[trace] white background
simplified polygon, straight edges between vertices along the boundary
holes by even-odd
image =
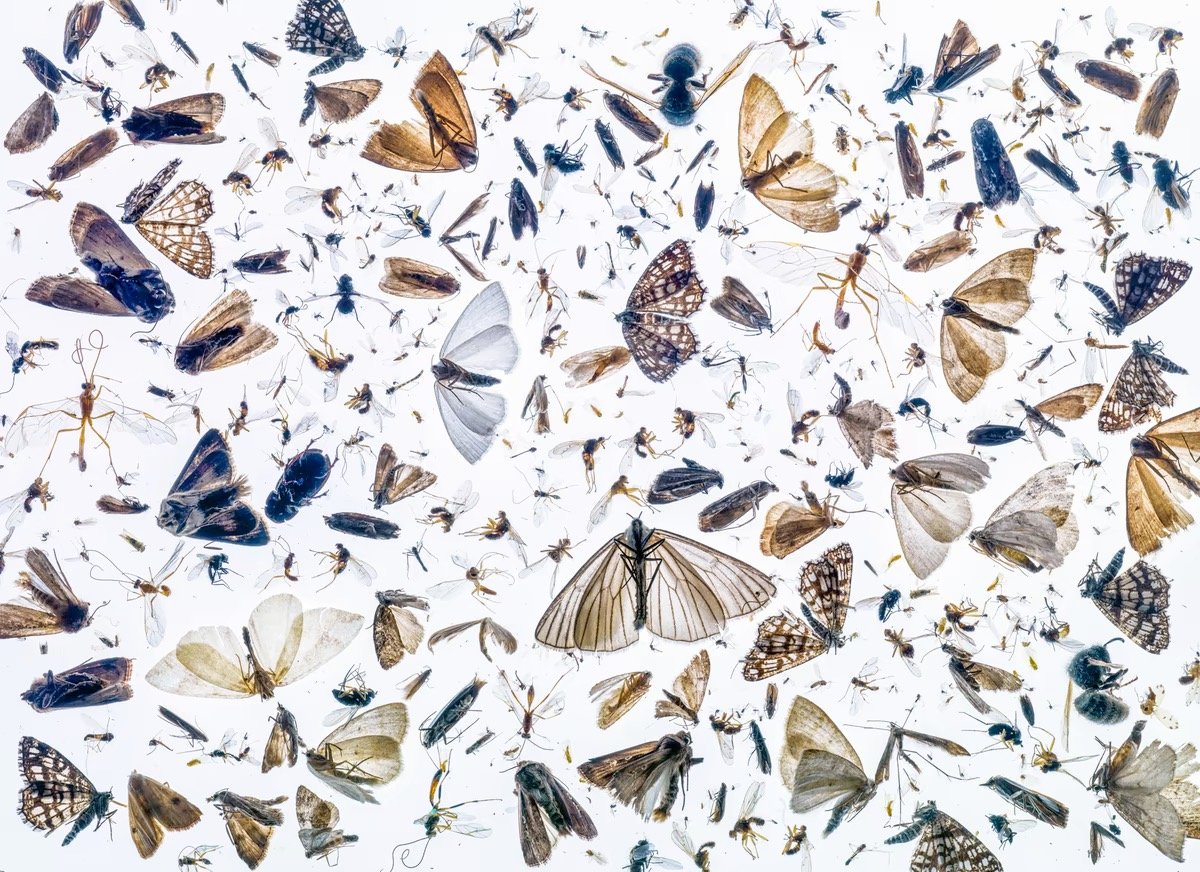
[[[297,126],[305,73],[319,60],[285,51],[281,39],[294,4],[183,0],[177,12],[140,0],[153,42],[179,76],[161,100],[204,90],[204,66],[216,63],[213,86],[228,98],[221,146],[122,148],[63,188],[64,199],[6,215],[22,236],[19,255],[5,243],[7,330],[57,339],[64,347],[0,401],[10,419],[28,404],[73,395],[81,379],[66,350],[94,326],[104,329],[103,384],[130,405],[165,417],[175,412],[144,392],[146,380],[183,391],[200,387],[205,425],[224,426],[246,389],[252,415],[277,413],[256,386],[281,362],[303,376],[303,398],[289,409],[293,427],[311,411],[334,431],[317,443],[329,452],[366,422],[342,406],[352,384],[403,382],[427,367],[446,327],[481,286],[463,274],[464,292],[442,308],[408,300],[403,330],[390,332],[377,304],[360,303],[366,331],[345,317],[330,324],[329,341],[356,356],[334,402],[321,403],[321,381],[282,329],[277,349],[251,363],[196,379],[175,372],[168,357],[136,342],[137,323],[89,321],[23,302],[31,280],[77,267],[66,230],[73,204],[84,199],[116,213],[128,190],[176,155],[184,160],[178,179],[200,178],[214,188],[217,210],[209,231],[253,219],[265,225],[240,242],[217,236],[219,264],[279,245],[304,250],[289,228],[331,227],[318,213],[284,216],[289,185],[354,187],[353,171],[374,206],[384,184],[404,186],[390,203],[426,204],[445,188],[434,236],[489,182],[494,189],[486,215],[504,215],[513,174],[539,193],[510,148],[517,134],[540,156],[541,144],[580,138],[588,170],[558,182],[536,243],[514,243],[503,225],[487,273],[507,288],[523,358],[503,384],[511,411],[500,444],[473,470],[447,445],[427,374],[396,398],[373,444],[430,452],[422,462],[440,476],[431,493],[448,497],[470,478],[481,501],[448,535],[415,523],[433,502],[421,497],[388,510],[404,531],[395,543],[351,543],[387,586],[415,592],[460,574],[454,556],[510,572],[487,580],[500,594],[484,607],[464,592],[435,603],[428,630],[489,613],[521,639],[519,653],[500,662],[542,690],[565,674],[566,713],[542,726],[522,757],[544,761],[587,806],[601,834],[589,845],[571,837],[555,849],[552,868],[580,868],[590,847],[620,868],[636,840],[649,837],[663,855],[687,863],[671,843],[669,825],[649,824],[578,782],[563,753],[580,761],[673,731],[646,700],[612,730],[600,733],[586,691],[598,679],[637,668],[653,670],[656,697],[698,648],[644,639],[625,652],[573,661],[532,644],[534,627],[553,590],[548,571],[517,581],[520,564],[510,548],[461,535],[504,508],[533,555],[564,534],[576,542],[574,566],[622,528],[633,505],[615,504],[606,523],[589,534],[585,519],[599,495],[586,493],[577,459],[546,457],[560,441],[607,435],[597,475],[602,489],[617,476],[623,440],[644,424],[672,449],[671,408],[723,413],[712,449],[695,439],[670,458],[633,465],[637,485],[685,456],[722,470],[728,490],[768,475],[785,492],[818,485],[831,464],[853,460],[836,425],[823,425],[824,442],[795,447],[811,468],[777,454],[788,442],[787,384],[818,409],[830,404],[831,365],[850,376],[855,394],[895,408],[920,377],[886,379],[859,309],[846,333],[833,330],[830,295],[821,292],[781,334],[744,338],[705,308],[693,319],[702,341],[778,365],[750,384],[749,400],[724,409],[732,373],[689,363],[671,383],[652,388],[632,366],[625,399],[614,397],[623,375],[574,394],[561,387],[563,356],[622,340],[613,316],[651,256],[679,235],[692,240],[710,294],[728,273],[769,294],[779,323],[804,293],[757,271],[740,253],[726,266],[714,230],[737,188],[736,113],[751,68],[775,83],[786,105],[812,118],[819,159],[836,167],[865,206],[835,234],[805,240],[830,251],[817,268],[836,273],[876,198],[891,198],[892,238],[903,253],[948,228],[924,223],[928,204],[903,200],[890,143],[877,142],[869,121],[803,89],[826,63],[838,64],[831,80],[888,135],[898,113],[925,135],[933,101],[886,106],[881,97],[906,34],[909,59],[931,72],[938,41],[963,12],[983,45],[1002,44],[1002,59],[951,96],[941,123],[965,148],[971,120],[988,114],[1012,143],[1025,125],[1000,123],[1013,101],[983,79],[1006,79],[1023,62],[1030,108],[1047,95],[1031,69],[1032,44],[1058,33],[1061,47],[1098,58],[1108,42],[1102,6],[892,4],[855,11],[792,71],[790,55],[755,18],[732,30],[733,3],[607,3],[582,10],[549,4],[512,58],[478,57],[463,77],[478,125],[491,109],[490,88],[519,91],[531,71],[551,83],[551,95],[593,84],[576,67],[583,58],[636,88],[676,41],[693,41],[716,70],[750,40],[765,44],[696,117],[702,129],[674,128],[652,185],[629,170],[614,180],[589,128],[599,112],[616,130],[629,164],[644,148],[607,116],[599,99],[555,129],[561,103],[536,102],[480,131],[480,165],[469,175],[406,177],[361,160],[353,146],[313,159]],[[196,830],[168,835],[154,868],[171,868],[184,845],[216,844],[215,868],[241,868],[206,797],[224,787],[264,798],[322,786],[301,767],[269,774],[188,753],[154,711],[162,703],[200,724],[215,739],[233,727],[261,754],[274,704],[175,698],[149,688],[140,677],[188,627],[242,621],[261,596],[254,582],[270,564],[272,549],[232,549],[233,591],[173,577],[166,643],[146,648],[141,613],[102,559],[90,567],[77,556],[84,546],[104,552],[131,574],[156,570],[176,543],[145,516],[95,520],[94,500],[115,487],[94,444],[87,473],[79,474],[62,445],[46,470],[56,500],[24,521],[8,546],[53,548],[80,595],[103,608],[89,631],[48,641],[7,642],[0,694],[14,713],[0,725],[0,748],[30,733],[57,747],[121,800],[131,769],[166,781],[206,809]],[[341,855],[343,869],[389,869],[393,844],[418,838],[429,778],[450,749],[423,750],[415,727],[477,674],[490,682],[453,753],[443,801],[494,800],[465,809],[494,831],[486,840],[439,835],[424,858],[429,867],[521,869],[510,759],[517,724],[492,693],[497,674],[466,638],[379,671],[367,632],[314,677],[279,692],[311,744],[325,735],[331,688],[351,665],[363,665],[381,703],[399,698],[398,684],[427,665],[434,675],[411,704],[404,772],[370,808],[333,796],[359,844]],[[1094,555],[1105,561],[1125,542],[1122,495],[1127,436],[1098,437],[1093,415],[1068,427],[1107,462],[1076,477],[1081,542],[1060,571],[1036,577],[1005,571],[960,542],[902,625],[911,637],[927,632],[945,602],[970,599],[993,616],[977,630],[983,661],[1019,670],[1062,757],[1098,754],[1097,741],[1121,742],[1131,723],[1103,729],[1073,718],[1069,754],[1060,735],[1068,653],[1013,634],[991,595],[1003,591],[1025,622],[1044,617],[1048,583],[1073,637],[1092,644],[1117,634],[1074,590]],[[1059,273],[1111,286],[1091,252],[1094,233],[1079,204],[1039,177],[1030,186],[1039,216],[1061,228],[1066,255],[1042,254],[1033,283],[1035,306],[1010,345],[1011,366],[965,409],[945,389],[936,360],[924,395],[950,431],[935,440],[917,422],[897,422],[901,459],[961,448],[971,426],[1007,420],[1012,399],[1045,397],[1081,382],[1091,298],[1077,281],[1055,290]],[[762,724],[775,757],[792,697],[823,679],[811,696],[843,726],[871,772],[884,736],[858,727],[903,716],[920,693],[910,726],[948,736],[981,751],[992,743],[950,685],[934,639],[918,640],[921,679],[893,660],[872,608],[850,615],[846,649],[782,676],[779,715]],[[1024,767],[1036,735],[1019,750],[994,749],[966,760],[960,782],[923,767],[914,784],[984,839],[1006,864],[1084,866],[1088,822],[1109,816],[1075,780]],[[431,8],[347,1],[347,12],[368,57],[323,80],[375,76],[385,83],[377,104],[333,135],[365,142],[371,120],[413,118],[407,92],[424,54],[440,48],[461,69],[474,25],[508,13],[504,4],[454,3]],[[884,460],[860,477],[868,510],[781,563],[759,555],[760,520],[704,541],[779,574],[780,604],[798,605],[793,583],[801,563],[844,539],[855,546],[854,601],[917,585],[897,553]],[[1135,108],[1080,84],[1065,62],[1059,68],[1086,103],[1077,116],[1102,170],[1113,138],[1181,160],[1182,172],[1194,169],[1195,92],[1188,4],[1140,3],[1117,8],[1118,21],[1180,26],[1190,37],[1174,55],[1184,87],[1161,142],[1133,138]],[[1125,642],[1113,654],[1138,680],[1121,693],[1129,703],[1157,683],[1182,726],[1171,734],[1152,721],[1147,737],[1194,741],[1197,719],[1176,682],[1196,648],[1192,529],[1150,558],[1172,579],[1172,647],[1156,658]],[[909,818],[914,792],[894,806],[896,781],[830,839],[820,839],[824,813],[797,819],[775,774],[757,813],[768,819],[759,867],[795,864],[780,854],[786,824],[806,823],[815,837],[815,868],[834,869],[862,842],[870,849],[854,867],[905,868],[911,847],[882,848],[889,826]],[[92,713],[117,739],[98,754],[82,742],[96,727],[79,712],[35,714],[16,698],[36,674],[107,654],[96,636],[120,634],[120,653],[136,659],[134,700]],[[705,723],[693,733],[700,764],[675,812],[697,843],[714,839],[713,869],[742,868],[750,860],[728,836],[743,792],[755,778],[744,732],[732,767],[725,765]],[[367,473],[352,459],[335,472],[327,495],[277,532],[301,555],[301,598],[372,614],[372,593],[344,578],[323,591],[316,555],[339,539],[320,523],[329,510],[369,510]],[[66,849],[4,815],[5,869],[26,870],[47,859],[116,870],[136,861],[120,810],[112,833],[86,834]],[[3,118],[15,118],[39,92],[19,63],[24,44],[58,59],[67,2],[10,16],[0,56],[10,59]],[[983,816],[1013,811],[978,783],[997,773],[1021,779],[1071,806],[1068,830],[1038,826],[1001,850]],[[977,255],[925,276],[886,266],[892,279],[919,305],[941,298],[984,261],[1031,238],[1003,233],[1036,225],[1018,206],[980,228]],[[156,507],[198,438],[187,414],[175,422],[178,443],[148,449],[127,438],[113,440],[117,468],[134,478],[129,492]],[[346,266],[269,277],[231,283],[251,290],[262,322],[274,324],[277,289],[294,299],[331,291],[338,273],[350,270],[360,292],[374,295],[381,262],[355,273],[354,239],[368,224],[347,222]],[[221,185],[264,113],[273,117],[298,162],[242,203]],[[765,689],[741,681],[739,663],[757,622],[739,619],[711,649],[714,671],[703,713],[734,708],[758,719]],[[521,259],[531,274],[540,261],[571,296],[585,288],[606,297],[601,305],[572,299],[567,347],[552,360],[537,354],[542,315],[527,319],[532,276],[515,269]],[[118,59],[132,32],[110,10],[76,68],[113,84],[128,103],[146,105],[139,63],[110,72],[96,52]],[[57,99],[62,126],[42,150],[6,160],[6,179],[44,178],[47,165],[100,123],[79,96]],[[1179,364],[1196,369],[1194,286],[1126,335],[1152,335]],[[179,307],[154,334],[170,345],[221,294],[219,279],[201,283],[178,270],[139,241],[174,287]],[[994,481],[974,501],[977,522],[1044,463],[1031,443],[988,452]],[[276,479],[277,429],[262,419],[232,443],[259,506]],[[597,170],[617,209],[647,194],[672,230],[643,227],[644,251],[617,249],[614,218],[589,185]],[[1188,223],[1150,236],[1142,228],[1145,187],[1119,201],[1131,249],[1191,258]],[[533,376],[548,374],[571,418],[538,439],[516,415]],[[243,70],[270,113],[241,92],[227,68],[249,38],[285,56],[277,73],[252,59]],[[754,239],[798,241],[803,234],[750,200],[741,211]],[[295,868],[302,862],[291,802],[263,869]],[[675,186],[687,217],[679,219],[662,191],[709,137],[721,147],[716,161]],[[533,525],[529,485],[540,462],[563,496],[541,527]],[[699,178],[716,183],[715,220],[699,238],[690,222],[691,197]],[[0,494],[20,492],[44,459],[33,447],[4,466]],[[802,337],[816,319],[839,354],[811,377]],[[1123,824],[1128,846],[1103,860],[1165,868],[1169,863]],[[851,716],[848,679],[877,657],[879,689]],[[411,239],[383,251],[372,236],[371,251],[452,265],[432,240]],[[644,517],[652,525],[695,536],[693,500]],[[975,198],[970,158],[945,173],[951,202]],[[399,65],[373,48],[404,25],[414,58]],[[722,781],[732,787],[725,822],[707,824],[708,794]],[[1081,179],[1086,206],[1097,200],[1058,123],[1047,131]],[[300,324],[315,339],[332,305],[311,302]],[[1198,405],[1190,378],[1171,376],[1179,412]],[[887,363],[897,373],[908,337],[883,333]],[[1018,387],[1019,366],[1053,342],[1053,356]],[[802,35],[818,11],[789,3],[782,11]],[[839,123],[864,145],[844,158],[832,150]],[[169,31],[178,31],[201,57],[199,69],[171,48]],[[613,243],[622,283],[604,287],[606,240]],[[1139,36],[1133,68],[1152,73],[1154,47]],[[1044,437],[1051,461],[1072,458],[1069,441]],[[498,738],[470,758],[462,750],[488,726]],[[404,551],[423,540],[428,575]],[[124,529],[148,545],[135,554],[117,535]],[[12,796],[21,786],[12,765],[0,776]],[[1104,363],[1110,379],[1126,352],[1112,351]],[[609,34],[589,47],[580,24]],[[1067,767],[1086,783],[1094,760]],[[586,269],[576,270],[574,248],[589,247]],[[425,348],[412,349],[412,333],[425,326]],[[22,561],[9,555],[6,591]],[[154,736],[176,749],[146,753]],[[1014,717],[1016,697],[992,700]]]

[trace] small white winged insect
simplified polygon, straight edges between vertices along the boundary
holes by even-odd
[[[499,378],[476,371],[483,370],[506,373],[512,370],[517,360],[518,346],[509,324],[510,316],[509,304],[499,283],[492,283],[467,305],[443,342],[438,361],[432,366],[435,398],[450,441],[469,463],[476,463],[487,452],[506,413],[506,404],[503,396],[485,389],[499,384]]]
[[[967,495],[981,490],[990,474],[986,463],[975,456],[957,453],[931,455],[902,462],[892,470],[891,506],[901,550],[912,571],[918,578],[925,579],[939,567],[947,556],[951,543],[965,533],[971,522],[971,508]]]
[[[146,675],[147,682],[157,689],[185,696],[236,699],[257,695],[264,699],[272,698],[277,687],[295,682],[313,672],[343,651],[360,631],[364,618],[360,615],[334,608],[304,609],[300,600],[287,592],[266,598],[256,606],[241,633],[228,626],[199,627],[184,634],[174,651],[164,657]]]

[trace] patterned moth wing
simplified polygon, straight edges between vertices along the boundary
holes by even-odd
[[[160,202],[148,210],[136,223],[137,229],[145,239],[182,269],[199,278],[206,279],[211,277],[213,268],[213,251],[211,239],[200,227],[214,212],[210,188],[196,180],[189,180],[178,185]]]
[[[696,271],[690,247],[685,240],[677,240],[661,252],[640,277],[628,299],[626,309],[617,315],[625,340],[642,372],[652,381],[665,382],[696,352],[697,341],[692,329],[683,319],[694,313],[703,302],[705,290]]]
[[[331,58],[310,71],[309,75],[318,75],[334,71],[349,60],[358,60],[365,56],[365,50],[359,43],[343,8],[338,0],[301,0],[295,16],[289,24],[285,36],[285,42],[288,48],[301,52]]]
[[[26,785],[21,791],[18,811],[22,818],[37,830],[52,831],[70,821],[76,822],[63,841],[64,845],[68,844],[92,821],[106,816],[111,794],[98,792],[93,784],[79,769],[57,750],[33,737],[23,736],[19,745],[19,766]]]
[[[1124,572],[1118,573],[1125,551],[1121,549],[1106,568],[1094,563],[1088,574],[1081,582],[1081,592],[1084,597],[1092,600],[1103,616],[1136,644],[1152,653],[1159,653],[1170,644],[1168,611],[1170,582],[1158,568],[1140,560]]]
[[[1090,283],[1086,285],[1106,310],[1097,317],[1110,333],[1118,335],[1127,327],[1148,315],[1178,292],[1190,277],[1193,268],[1186,262],[1163,257],[1154,257],[1139,253],[1126,257],[1116,265],[1114,281],[1115,300],[1102,289]]]
[[[123,207],[122,223],[137,223],[151,207],[174,176],[182,162],[179,158],[171,161],[148,182],[141,183],[131,191],[124,202]]]
[[[1135,340],[1132,344],[1132,353],[1119,370],[1100,411],[1098,422],[1100,432],[1119,432],[1147,422],[1152,418],[1156,421],[1161,419],[1160,408],[1172,406],[1176,397],[1163,378],[1161,373],[1188,374],[1186,370],[1161,354],[1161,343],[1140,342]]]
[[[956,820],[943,812],[938,811],[925,828],[913,854],[910,865],[911,872],[1004,872],[999,860],[978,838],[968,831]]]
[[[853,564],[853,553],[849,544],[843,543],[829,550],[819,558],[807,563],[801,573],[800,591],[802,598],[801,611],[808,625],[787,611],[769,618],[760,625],[754,646],[744,659],[743,672],[745,679],[753,681],[762,680],[804,663],[843,643],[841,632],[848,611]]]

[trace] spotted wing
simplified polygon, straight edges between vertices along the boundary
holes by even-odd
[[[638,280],[627,301],[627,311],[643,313],[654,313],[676,317],[685,317],[695,312],[702,304],[705,290],[696,271],[691,248],[685,240],[680,239],[672,243],[656,256]]]
[[[211,277],[213,266],[213,251],[211,239],[200,227],[214,212],[210,189],[196,179],[179,184],[160,202],[145,213],[136,225],[143,237],[178,266],[194,276],[205,279]]]
[[[1177,395],[1166,384],[1154,355],[1139,352],[1135,346],[1134,352],[1121,366],[1106,397],[1099,414],[1098,423],[1101,432],[1119,432],[1147,422],[1152,417],[1158,417],[1160,407],[1171,407]]]
[[[56,749],[30,736],[23,736],[19,745],[19,769],[26,783],[21,792],[18,810],[22,818],[36,829],[51,831],[83,814],[90,806],[96,794],[95,786],[80,770]]]
[[[1114,288],[1121,319],[1126,326],[1145,317],[1173,296],[1190,278],[1192,267],[1184,261],[1161,257],[1152,257],[1141,253],[1125,258],[1117,264],[1114,280]]]
[[[687,323],[652,313],[635,313],[633,319],[622,323],[622,333],[635,361],[646,377],[655,382],[664,382],[670,379],[681,366],[694,355],[698,344],[695,334]]]
[[[1002,865],[995,855],[975,836],[949,815],[940,812],[925,828],[912,856],[910,868],[912,872],[1003,872]]]

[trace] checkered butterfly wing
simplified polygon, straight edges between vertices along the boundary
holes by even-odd
[[[1098,425],[1101,432],[1119,432],[1161,417],[1159,411],[1160,407],[1171,407],[1177,395],[1168,387],[1162,375],[1163,371],[1186,372],[1146,345],[1135,341],[1132,353],[1119,370],[1100,411]]]
[[[939,811],[934,818],[924,829],[912,857],[910,866],[911,872],[1003,872],[1003,868],[997,857],[976,837],[950,816]]]
[[[145,239],[182,269],[199,278],[210,278],[213,267],[213,252],[211,238],[200,227],[214,212],[210,189],[200,181],[192,180],[179,184],[160,202],[144,214],[135,226]]]
[[[828,650],[829,646],[826,640],[814,634],[805,622],[790,612],[785,611],[764,620],[759,626],[757,639],[743,660],[743,677],[749,681],[760,681],[774,676],[811,660]]]
[[[97,794],[95,786],[79,769],[57,750],[33,737],[27,736],[21,738],[19,748],[19,766],[26,785],[21,791],[18,811],[24,820],[36,829],[51,831],[77,818],[88,810]]]
[[[1126,327],[1149,314],[1174,295],[1189,279],[1193,267],[1183,261],[1137,254],[1126,258],[1117,265],[1114,285],[1120,316]]]
[[[815,619],[830,637],[837,637],[842,630],[848,610],[853,567],[853,554],[850,544],[843,543],[827,551],[819,558],[806,564],[801,573],[800,590],[811,623]],[[820,629],[814,626],[820,634]]]
[[[696,351],[697,340],[690,326],[682,320],[696,311],[703,302],[705,290],[696,272],[690,248],[685,240],[677,240],[660,253],[641,276],[628,299],[626,310],[619,316],[625,341],[639,367],[647,377],[656,382],[667,381]]]
[[[1158,568],[1139,560],[1137,563],[1088,594],[1102,614],[1115,626],[1139,646],[1153,653],[1162,652],[1168,645],[1170,640],[1167,610],[1169,602],[1170,582]]]
[[[295,16],[289,24],[285,36],[287,48],[310,54],[329,57],[344,54],[347,48],[357,46],[357,39],[343,8],[338,0],[301,0]]]

